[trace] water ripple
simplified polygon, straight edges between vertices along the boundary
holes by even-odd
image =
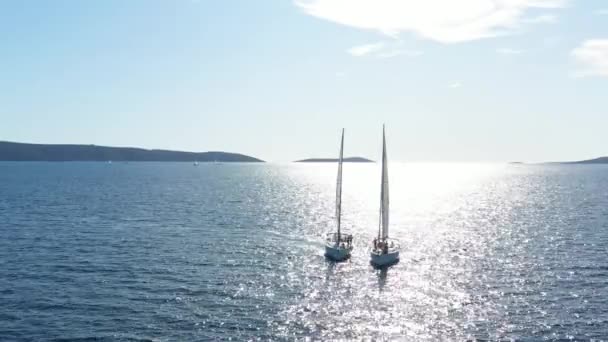
[[[377,229],[378,199],[377,165],[346,165],[344,173],[343,224],[355,234],[353,258],[337,265],[323,259],[321,237],[333,227],[334,165],[199,165],[160,163],[0,163],[0,320],[0,336],[4,340],[109,341],[156,341],[221,339],[254,340],[305,338],[317,339],[484,340],[600,340],[608,337],[608,269],[604,264],[608,249],[608,175],[606,166],[543,166],[463,164],[391,164],[391,234],[403,242],[402,262],[386,270],[374,270],[369,264],[367,248]]]

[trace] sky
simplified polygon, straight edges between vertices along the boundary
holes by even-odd
[[[389,161],[470,161],[474,162],[579,160],[608,154],[608,2],[601,0],[257,0],[134,0],[62,1],[6,0],[0,2],[0,140],[39,143],[75,143],[198,151],[226,151],[243,153],[270,161],[283,162],[310,157],[331,157],[338,154],[340,128],[345,128],[345,154],[380,158],[382,123],[386,124]]]

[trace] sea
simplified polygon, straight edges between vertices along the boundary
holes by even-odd
[[[608,340],[608,165],[564,165],[407,163],[389,162],[390,206],[390,236],[401,241],[401,262],[389,268],[378,270],[369,265],[369,248],[379,229],[380,169],[378,164],[344,164],[342,228],[354,234],[354,250],[350,261],[333,263],[323,258],[324,235],[335,230],[336,164],[157,163],[33,162],[1,162],[0,167],[0,341],[214,341],[298,340],[499,341],[595,341]]]

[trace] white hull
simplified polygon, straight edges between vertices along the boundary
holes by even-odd
[[[325,256],[330,259],[336,261],[342,261],[347,259],[351,256],[352,246],[343,248],[339,246],[331,245],[326,245],[325,248]]]
[[[388,266],[397,263],[399,260],[399,250],[391,250],[385,254],[380,251],[371,251],[370,256],[371,254],[371,265],[378,267]]]

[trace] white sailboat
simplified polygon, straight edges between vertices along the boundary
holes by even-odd
[[[328,233],[326,239],[325,252],[325,256],[335,261],[341,261],[349,258],[353,248],[352,241],[352,235],[341,231],[341,208],[342,186],[342,172],[343,156],[344,134],[344,129],[342,129],[342,133],[339,158],[338,163],[338,170],[336,190],[336,232]]]
[[[385,132],[383,127],[383,140],[382,163],[381,186],[381,197],[378,234],[377,238],[374,239],[371,253],[371,261],[372,265],[379,267],[391,265],[398,262],[399,260],[400,245],[398,240],[389,238],[389,200],[388,171]]]

